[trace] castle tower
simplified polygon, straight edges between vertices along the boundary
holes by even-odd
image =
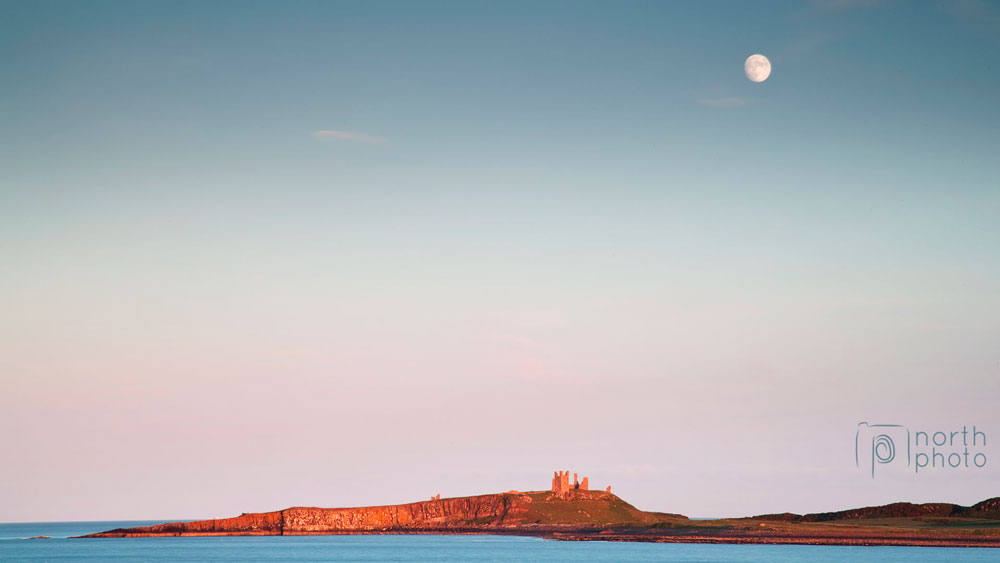
[[[568,471],[556,471],[553,483],[553,492],[561,493],[569,489],[568,478]]]
[[[552,492],[554,492],[558,495],[564,495],[570,489],[568,480],[569,472],[568,471],[556,471],[554,474],[552,486]]]

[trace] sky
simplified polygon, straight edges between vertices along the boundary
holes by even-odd
[[[0,521],[210,518],[296,506],[356,506],[549,487],[552,471],[569,468],[641,508],[705,517],[831,510],[899,501],[976,503],[1000,490],[1000,355],[1000,4],[974,1],[670,2],[0,2],[0,464]],[[856,454],[859,422],[900,424],[913,431],[985,430],[987,466],[915,472],[888,464],[875,475]],[[773,74],[762,84],[746,79],[742,62],[754,52],[769,57]]]

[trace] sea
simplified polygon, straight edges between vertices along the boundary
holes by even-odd
[[[150,525],[163,521],[116,521],[110,522],[0,523],[0,562],[234,562],[257,561],[302,562],[480,562],[487,563],[534,562],[671,562],[691,563],[738,562],[744,563],[825,562],[921,563],[926,562],[1000,562],[1000,549],[966,548],[755,545],[667,544],[587,541],[578,542],[519,537],[474,535],[462,536],[428,535],[202,537],[154,538],[74,539],[68,537],[116,528]],[[26,539],[34,536],[49,536],[53,539]]]

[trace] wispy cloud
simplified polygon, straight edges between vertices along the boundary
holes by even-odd
[[[349,131],[337,130],[318,130],[311,133],[315,138],[322,141],[341,141],[365,144],[387,145],[389,142],[386,138]]]
[[[711,107],[735,107],[747,105],[751,102],[745,98],[731,97],[724,97],[722,98],[718,98],[698,99],[697,101],[699,104]]]

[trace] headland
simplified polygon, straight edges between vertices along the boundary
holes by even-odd
[[[397,505],[344,508],[295,507],[266,513],[246,513],[235,517],[110,530],[82,536],[86,538],[276,535],[399,534],[486,534],[536,536],[558,540],[843,545],[889,545],[978,547],[1000,547],[1000,496],[969,507],[944,503],[920,504],[900,503],[835,512],[800,515],[788,513],[713,520],[693,520],[678,514],[641,511],[609,491],[590,491],[587,478],[568,483],[569,472],[555,472],[549,491],[517,491],[443,499],[437,494],[429,500]]]

